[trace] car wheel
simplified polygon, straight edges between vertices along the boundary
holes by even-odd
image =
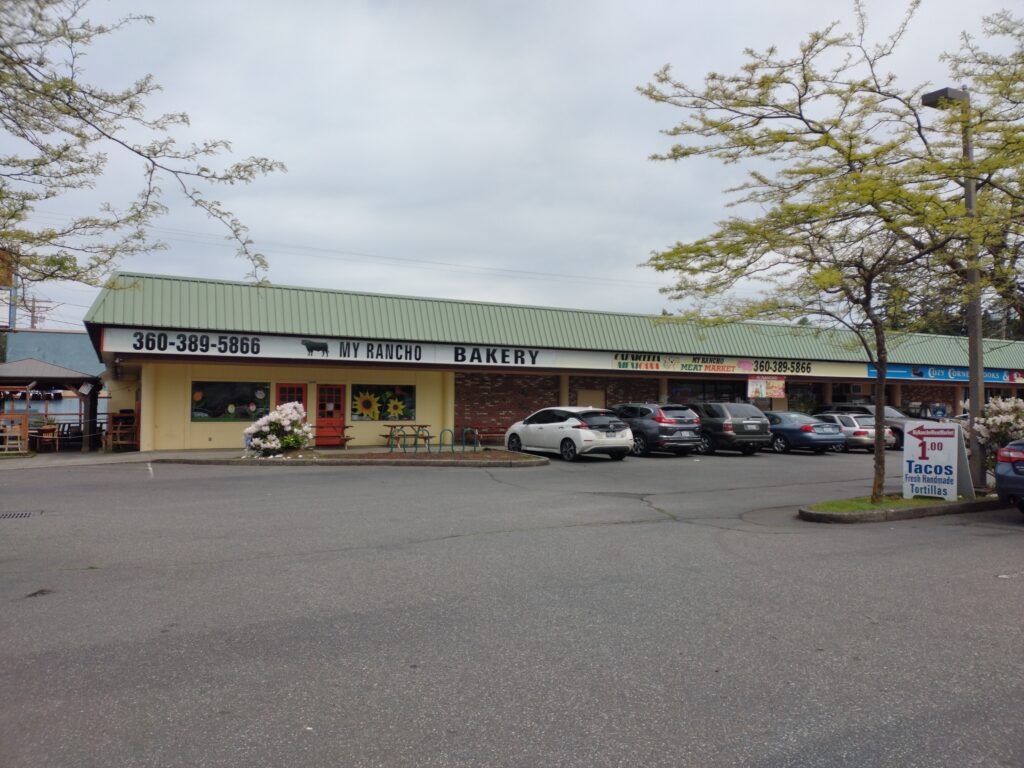
[[[836,450],[843,453],[849,453],[850,449],[848,445],[844,444],[844,445],[838,447]]]
[[[577,456],[577,449],[575,443],[570,439],[567,438],[562,440],[560,447],[560,455],[564,461],[571,462],[575,460]]]
[[[514,452],[520,452],[522,449],[522,443],[520,438],[517,434],[513,434],[508,437],[507,447],[509,451]]]
[[[689,448],[684,449],[680,449],[676,451],[676,455],[682,457],[686,457],[691,453]]]
[[[620,461],[624,460],[628,453],[628,451],[619,451],[610,454],[610,458],[615,461]]]
[[[815,454],[821,455],[824,454],[826,449],[822,447],[817,447],[812,449]]]
[[[1022,499],[1017,501],[1017,506],[1019,511],[1023,514],[1024,514],[1024,499]]]
[[[772,450],[778,453],[788,453],[790,449],[789,443],[785,437],[781,435],[775,435],[772,439],[771,444]]]
[[[865,449],[867,453],[872,454],[874,453],[875,449],[873,446],[869,446],[865,448]]]
[[[757,446],[751,445],[746,445],[741,448],[741,454],[747,456],[755,454],[758,450]]]
[[[895,440],[893,447],[893,450],[902,450],[904,441],[904,436],[902,432],[894,430]]]
[[[700,438],[700,443],[697,452],[702,454],[709,455],[713,454],[715,450],[714,444],[709,433],[701,433]]]
[[[637,456],[642,456],[648,454],[648,446],[646,438],[643,434],[634,434],[634,439],[632,453]]]

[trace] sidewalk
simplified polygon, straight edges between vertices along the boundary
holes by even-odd
[[[537,466],[547,464],[548,460],[542,457],[519,455],[514,459],[506,460],[463,458],[461,449],[449,460],[442,459],[435,450],[432,454],[392,451],[386,446],[371,446],[351,449],[317,449],[318,458],[304,459],[295,458],[255,460],[245,457],[243,449],[216,449],[204,450],[97,452],[84,453],[71,451],[42,453],[19,458],[0,458],[0,471],[23,469],[55,469],[80,466],[158,462],[201,464],[285,465],[318,466],[397,463],[436,466],[458,465],[463,466]]]

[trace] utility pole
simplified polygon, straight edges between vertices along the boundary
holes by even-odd
[[[984,404],[984,375],[981,289],[977,250],[972,233],[968,232],[966,316],[967,324],[969,367],[969,396],[970,464],[975,488],[987,487],[987,472],[983,445],[979,439],[975,425]],[[948,87],[922,95],[922,106],[943,109],[958,104],[961,111],[962,155],[967,165],[963,181],[966,215],[969,222],[975,215],[975,197],[976,189],[973,166],[973,139],[971,127],[971,107],[970,94],[965,85],[958,89]]]

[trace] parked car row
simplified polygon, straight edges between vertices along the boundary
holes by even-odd
[[[504,437],[507,449],[557,453],[570,461],[581,455],[603,454],[620,461],[629,453],[640,456],[656,451],[686,455],[692,453],[712,454],[720,450],[734,450],[746,455],[769,449],[782,453],[804,448],[820,454],[828,450],[874,450],[875,430],[874,416],[861,412],[822,412],[816,416],[794,411],[762,411],[752,404],[697,401],[673,404],[642,402],[621,403],[606,409],[581,406],[544,407],[508,428]],[[886,446],[895,447],[898,440],[890,428],[884,426]]]
[[[1011,442],[997,452],[995,468],[995,475],[996,491],[1000,501],[1010,504],[1016,504],[1019,510],[1024,514],[1024,439]]]

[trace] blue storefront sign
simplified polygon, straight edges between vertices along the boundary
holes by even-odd
[[[968,383],[970,378],[968,367],[954,367],[900,364],[889,364],[887,371],[887,378],[895,380],[912,380]],[[1001,384],[1024,384],[1024,371],[1001,369],[986,369],[984,379],[986,383]],[[877,378],[877,366],[868,363],[868,378]]]

